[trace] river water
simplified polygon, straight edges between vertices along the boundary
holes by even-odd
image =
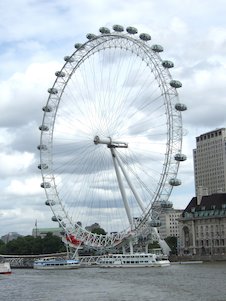
[[[161,268],[132,268],[112,269],[90,268],[81,268],[77,270],[59,271],[61,270],[49,271],[44,271],[29,269],[14,269],[12,275],[0,275],[0,300],[3,301],[94,301],[179,301],[226,301],[226,263],[203,263],[201,264],[174,264],[169,267]]]

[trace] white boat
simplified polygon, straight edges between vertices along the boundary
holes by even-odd
[[[0,274],[10,274],[12,273],[11,269],[10,264],[9,262],[0,262]]]
[[[52,270],[71,269],[76,269],[80,267],[80,261],[76,259],[67,259],[55,257],[44,257],[46,258],[39,259],[34,261],[33,268],[39,270]]]
[[[122,267],[127,267],[125,268],[134,267],[163,267],[170,266],[170,261],[165,257],[150,253],[136,253],[132,254],[112,254],[104,256],[100,258],[98,263],[99,267],[107,268]]]

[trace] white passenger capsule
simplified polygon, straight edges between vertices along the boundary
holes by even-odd
[[[45,106],[41,109],[45,112],[51,112],[52,111],[52,107],[48,105]]]
[[[175,88],[179,88],[182,87],[182,83],[180,81],[176,80],[171,80],[170,83],[171,87]]]
[[[64,59],[66,62],[71,63],[75,61],[75,59],[73,57],[69,56],[65,56]]]
[[[138,32],[137,28],[129,26],[129,27],[126,28],[126,31],[130,34],[134,34],[138,33]]]
[[[99,33],[106,34],[110,34],[110,30],[106,27],[100,27],[99,31],[101,32]]]
[[[57,203],[53,200],[46,200],[45,205],[49,206],[53,206]]]
[[[179,153],[174,156],[174,157],[176,161],[186,161],[187,158],[186,155],[182,154],[179,154]]]
[[[173,178],[169,180],[169,184],[173,186],[177,186],[181,185],[181,180],[180,180],[176,178]]]
[[[66,73],[65,75],[65,72],[61,71],[56,71],[55,74],[57,77],[65,77]]]
[[[92,39],[96,38],[96,35],[91,33],[88,33],[86,36],[86,37],[88,40],[92,40]]]
[[[165,68],[173,68],[174,67],[174,63],[173,62],[168,60],[164,60],[162,63],[162,66]]]
[[[154,44],[156,45],[152,45],[151,48],[154,52],[163,52],[163,50],[164,50],[162,46],[160,45]]]
[[[183,111],[187,110],[187,106],[185,104],[177,103],[175,105],[175,109],[179,111]]]
[[[42,182],[40,186],[43,188],[50,188],[51,186],[52,185],[48,182]]]
[[[84,44],[80,43],[77,43],[73,46],[77,49],[83,48],[82,45]]]
[[[149,34],[145,33],[141,33],[139,36],[141,40],[146,41],[147,41],[151,40],[151,36]]]
[[[38,144],[37,149],[40,150],[46,151],[48,149],[46,145],[42,144],[40,145],[39,146]]]
[[[120,25],[113,25],[113,30],[117,32],[123,32],[124,31],[124,27]]]
[[[40,164],[38,166],[39,169],[44,170],[48,169],[48,165],[44,163]]]
[[[52,216],[51,220],[52,218],[52,221],[57,222],[58,221],[62,221],[62,217],[60,216]]]
[[[41,125],[40,127],[39,125],[39,130],[44,131],[49,131],[49,127],[46,125]]]
[[[48,93],[53,94],[57,94],[58,92],[59,91],[55,88],[53,87],[48,89]]]

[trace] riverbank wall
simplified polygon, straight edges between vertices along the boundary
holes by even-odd
[[[196,261],[211,262],[222,261],[226,261],[226,254],[216,255],[218,254],[214,254],[212,255],[177,255],[171,255],[169,258],[171,262],[183,262]]]

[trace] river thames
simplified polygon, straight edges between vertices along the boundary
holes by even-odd
[[[161,268],[130,268],[112,269],[90,268],[81,268],[77,270],[59,271],[44,271],[29,269],[13,269],[12,275],[0,275],[0,300],[5,301],[83,301],[153,301],[226,301],[226,263],[217,263],[187,264],[173,264],[169,267]]]

